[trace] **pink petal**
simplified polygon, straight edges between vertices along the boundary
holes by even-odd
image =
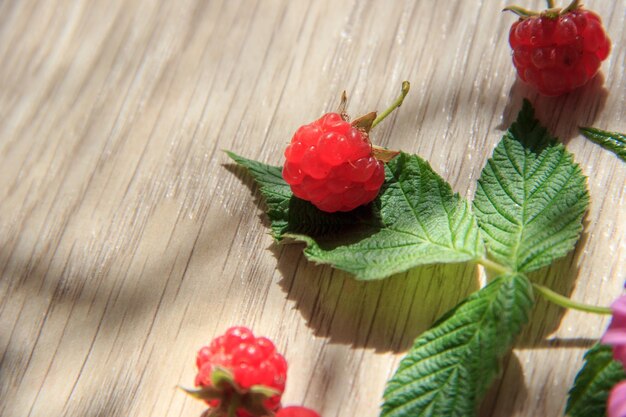
[[[626,381],[623,381],[618,384],[614,386],[610,393],[607,404],[607,413],[608,417],[626,417]]]
[[[613,355],[614,359],[620,362],[626,367],[626,346],[622,345],[618,346],[614,346],[613,349]]]
[[[612,303],[611,307],[614,316],[618,315],[624,317],[622,316],[626,316],[626,295],[622,295],[624,296],[621,296]]]
[[[611,322],[601,340],[602,343],[613,346],[613,350],[614,358],[622,363],[626,368],[626,295],[620,297],[614,301],[611,307],[613,315]]]
[[[613,315],[613,317],[609,327],[614,328],[618,328],[622,329],[626,332],[626,316],[617,315]]]
[[[622,344],[626,345],[626,332],[619,329],[613,329],[609,328],[603,336],[601,340],[602,344],[614,345],[618,345]]]

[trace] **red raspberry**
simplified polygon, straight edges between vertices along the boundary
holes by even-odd
[[[282,173],[284,180],[289,184],[294,195],[299,198],[310,202],[321,210],[327,212],[350,211],[375,199],[385,179],[384,164],[399,153],[371,145],[368,132],[401,105],[410,88],[410,82],[403,81],[401,94],[391,106],[378,116],[374,111],[349,123],[345,108],[347,99],[344,91],[339,111],[335,113],[328,113],[312,123],[299,127],[284,153],[286,159]]]
[[[291,187],[292,191],[296,197],[309,201],[321,210],[326,212],[349,211],[368,203],[376,197],[385,177],[384,165],[372,155],[372,147],[367,134],[362,130],[353,126],[338,113],[328,113],[315,122],[303,126],[298,129],[284,153],[286,160],[283,169],[283,178]]]
[[[510,27],[509,42],[513,51],[513,62],[521,79],[536,88],[544,95],[553,96],[564,94],[584,85],[596,75],[602,61],[608,57],[611,47],[611,43],[604,30],[599,16],[591,11],[583,9],[578,0],[563,10],[550,9],[539,14],[515,7],[506,8],[521,15],[521,18]]]
[[[242,417],[250,417],[256,415],[259,408],[269,411],[276,410],[280,404],[280,399],[285,387],[287,364],[283,356],[276,352],[275,346],[269,339],[262,337],[255,337],[251,331],[244,327],[234,327],[227,330],[225,334],[214,339],[209,346],[202,347],[197,354],[196,363],[198,370],[195,380],[195,385],[204,389],[207,394],[205,399],[201,393],[194,396],[204,399],[212,407],[226,411],[233,400],[242,405],[236,410],[236,415]],[[216,371],[226,375],[218,386],[213,386]],[[258,395],[259,389],[267,391],[267,388],[274,391],[272,395],[262,396],[260,405]]]
[[[281,408],[275,415],[275,417],[321,417],[318,413],[312,410],[305,407],[295,406],[288,406],[290,407]]]

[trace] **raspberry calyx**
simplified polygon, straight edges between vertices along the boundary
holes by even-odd
[[[207,346],[202,347],[197,353],[196,362],[198,370],[195,380],[195,385],[200,388],[194,390],[182,389],[193,397],[204,401],[211,407],[209,413],[210,417],[249,417],[270,415],[279,408],[286,381],[287,364],[283,356],[277,352],[273,343],[267,338],[254,336],[250,330],[244,327],[234,327],[227,330],[225,334],[216,338]]]
[[[324,212],[347,212],[372,201],[377,195],[385,179],[384,164],[399,153],[371,145],[369,133],[374,127],[401,105],[411,86],[406,80],[402,85],[402,93],[389,108],[379,115],[374,111],[351,121],[345,110],[347,99],[344,91],[338,112],[325,114],[319,119],[298,129],[284,152],[286,160],[283,168],[282,175],[296,197],[310,202]]]
[[[608,57],[611,47],[611,43],[602,25],[600,17],[592,11],[584,9],[579,0],[574,0],[565,8],[554,7],[554,1],[548,0],[548,9],[541,12],[532,11],[516,6],[509,6],[503,10],[515,12],[520,18],[510,27],[509,42],[513,52],[513,63],[520,78],[543,94],[549,96],[557,96],[571,91],[584,85],[596,75],[602,61]]]

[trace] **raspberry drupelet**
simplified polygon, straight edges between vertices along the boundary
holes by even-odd
[[[533,86],[541,93],[548,96],[557,96],[571,91],[584,85],[596,75],[602,61],[608,57],[611,47],[611,43],[604,30],[600,17],[593,12],[583,8],[579,0],[575,0],[565,9],[552,8],[540,13],[530,11],[514,6],[505,9],[517,13],[521,18],[510,27],[509,42],[513,52],[513,62],[519,76],[525,82]]]
[[[409,83],[405,81],[402,86],[402,94],[391,107],[376,118],[376,113],[370,113],[351,122],[344,110],[345,104],[345,93],[342,100],[339,112],[326,114],[314,122],[302,126],[298,129],[284,152],[285,160],[282,173],[284,180],[289,184],[294,195],[299,198],[310,202],[324,212],[348,212],[375,199],[385,179],[384,163],[397,154],[372,145],[368,132],[401,104],[410,87]]]

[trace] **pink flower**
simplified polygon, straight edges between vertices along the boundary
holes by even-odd
[[[607,417],[626,417],[626,381],[622,381],[613,387],[611,391],[608,399],[607,408]]]
[[[601,340],[603,344],[611,345],[613,348],[613,353],[614,359],[622,363],[626,367],[626,295],[620,297],[611,305],[612,313],[612,320],[607,330]]]

